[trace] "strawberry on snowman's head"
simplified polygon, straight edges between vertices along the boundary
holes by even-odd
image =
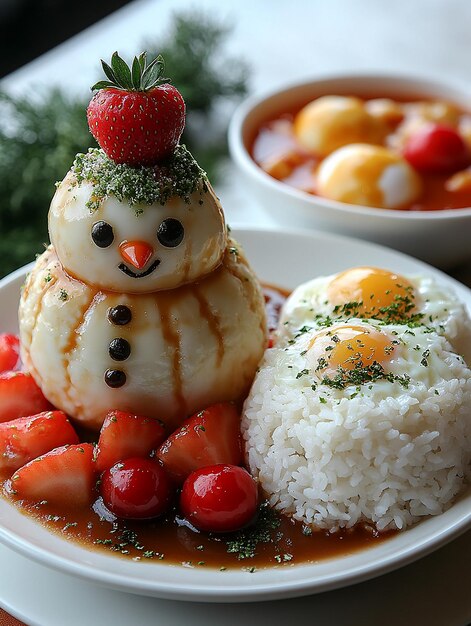
[[[102,61],[102,66],[108,80],[100,81],[93,86],[91,90],[97,90],[87,109],[87,117],[90,131],[108,157],[117,163],[124,163],[132,166],[141,165],[152,165],[172,153],[179,141],[185,125],[185,104],[180,92],[163,77],[164,63],[160,55],[147,66],[146,53],[134,58],[131,70],[115,51],[111,60],[111,66]]]
[[[101,81],[92,88],[97,91],[90,102],[87,112],[89,128],[102,149],[91,149],[86,155],[78,155],[71,170],[59,186],[49,211],[49,233],[62,265],[73,276],[107,290],[140,293],[173,288],[194,281],[215,269],[221,261],[226,244],[226,231],[221,207],[204,174],[186,148],[178,143],[184,127],[185,106],[181,93],[162,78],[163,61],[160,56],[147,65],[145,53],[135,57],[131,68],[114,52],[110,65],[102,62],[108,80]]]

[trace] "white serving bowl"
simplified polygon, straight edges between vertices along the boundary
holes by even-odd
[[[442,268],[449,268],[471,258],[471,208],[424,211],[403,211],[364,207],[330,200],[298,190],[273,178],[262,170],[250,156],[250,147],[261,124],[283,113],[295,110],[321,95],[355,95],[373,97],[428,97],[452,102],[465,109],[469,107],[471,100],[471,90],[464,87],[426,79],[383,75],[348,75],[321,79],[288,87],[263,96],[250,98],[241,105],[233,116],[229,131],[229,146],[232,157],[245,176],[248,185],[254,196],[271,216],[283,226],[307,228],[349,235],[383,244],[412,255]]]

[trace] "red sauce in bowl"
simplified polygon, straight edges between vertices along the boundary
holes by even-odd
[[[255,162],[272,177],[290,186],[314,195],[320,195],[316,189],[316,171],[324,159],[305,150],[299,142],[294,131],[294,121],[302,106],[298,108],[268,119],[260,126],[250,146],[250,153]],[[464,168],[462,180],[451,179],[456,172],[432,173],[418,171],[423,187],[421,195],[410,203],[399,208],[411,211],[430,211],[471,207],[471,169]],[[449,107],[453,112],[453,123],[444,115],[437,115],[436,123],[444,123],[454,127],[468,146],[471,156],[471,114],[451,104],[444,102],[437,102],[424,98],[411,97],[410,99],[402,98],[393,98],[393,102],[401,109],[403,118],[388,119],[388,131],[379,144],[390,148],[397,153],[402,154],[404,133],[404,129],[418,119],[418,108],[425,104]],[[364,96],[362,99],[365,103],[378,101],[377,97]]]

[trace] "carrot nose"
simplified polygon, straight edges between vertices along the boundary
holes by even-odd
[[[148,243],[141,241],[124,241],[119,245],[119,250],[123,260],[129,263],[138,269],[142,269],[146,264],[153,254],[153,248]]]

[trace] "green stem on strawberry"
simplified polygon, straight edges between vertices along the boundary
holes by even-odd
[[[163,206],[171,197],[178,196],[188,202],[192,193],[199,189],[203,192],[207,191],[207,182],[206,175],[184,145],[178,145],[172,155],[160,163],[158,167],[152,166],[131,167],[125,164],[118,164],[107,157],[103,151],[95,148],[90,149],[86,154],[78,154],[72,166],[72,171],[79,185],[84,181],[92,182],[93,186],[93,193],[87,203],[87,207],[92,211],[97,210],[104,199],[109,196],[114,196],[120,201],[127,201],[131,207],[135,207],[136,214],[142,213],[144,205],[151,205],[157,203]],[[63,184],[70,184],[69,180]]]
[[[104,72],[108,79],[107,81],[101,80],[91,87],[92,90],[98,90],[106,88],[114,88],[126,91],[139,91],[143,92],[148,91],[156,87],[160,84],[168,83],[171,80],[162,77],[165,65],[162,56],[158,55],[151,63],[147,64],[146,52],[141,53],[139,56],[134,57],[131,69],[119,55],[118,52],[114,52],[111,59],[111,66],[101,59],[101,62]]]
[[[108,157],[117,163],[132,166],[153,165],[170,156],[178,144],[185,125],[185,103],[179,91],[168,83],[169,79],[162,77],[164,62],[160,54],[148,65],[145,51],[134,58],[131,69],[116,51],[112,57],[110,66],[102,60],[102,66],[108,80],[99,81],[91,89],[96,91],[87,109],[87,118],[90,131]]]

